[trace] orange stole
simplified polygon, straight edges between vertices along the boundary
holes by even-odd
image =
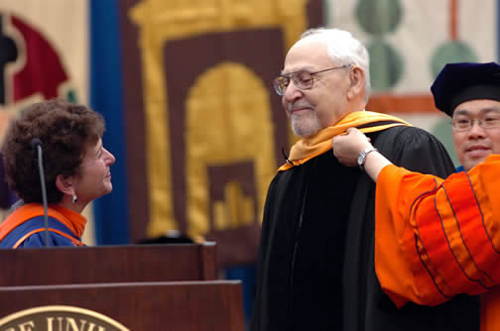
[[[20,207],[10,214],[0,225],[0,241],[4,239],[10,232],[25,221],[35,217],[44,215],[44,209],[42,204],[31,203]],[[81,238],[85,227],[86,221],[84,217],[77,213],[59,206],[50,205],[48,208],[48,216],[58,220],[74,233],[77,237]]]
[[[338,135],[345,133],[348,128],[355,127],[360,128],[360,132],[367,133],[381,131],[391,127],[404,125],[405,126],[411,126],[410,124],[394,116],[366,111],[359,111],[348,114],[333,126],[325,128],[313,136],[301,139],[294,144],[291,149],[289,159],[294,164],[286,163],[281,166],[277,171],[284,171],[288,170],[294,166],[303,164],[313,158],[324,153],[332,148],[332,138]],[[373,127],[369,125],[373,123]]]

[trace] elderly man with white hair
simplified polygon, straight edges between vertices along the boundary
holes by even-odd
[[[366,157],[378,149],[394,163],[418,171],[445,177],[455,170],[441,142],[428,133],[392,116],[365,111],[370,89],[369,74],[369,57],[366,48],[346,30],[318,28],[306,31],[288,52],[282,72],[274,81],[275,92],[282,98],[283,107],[290,120],[293,131],[300,139],[291,149],[289,154],[270,185],[264,211],[253,319],[251,329],[255,331],[303,330],[354,330],[358,331],[431,330],[479,330],[478,300],[474,297],[456,298],[438,307],[432,308],[409,304],[399,310],[382,290],[374,270],[374,219],[375,183],[362,171]],[[359,158],[359,169],[343,166],[332,153],[332,138],[342,134],[350,127],[358,128],[369,136],[373,145],[363,151]]]

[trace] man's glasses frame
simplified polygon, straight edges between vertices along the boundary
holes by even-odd
[[[452,120],[452,130],[457,131],[468,131],[472,129],[474,122],[478,122],[478,125],[482,128],[486,130],[500,128],[500,118],[496,117],[486,117],[481,119],[469,118],[460,118]]]
[[[302,90],[307,90],[312,88],[314,83],[314,76],[320,73],[336,69],[350,67],[353,65],[342,65],[328,68],[313,72],[309,72],[305,70],[300,70],[286,74],[282,74],[277,77],[273,80],[273,85],[275,92],[280,96],[284,96],[285,92],[291,81],[293,81],[296,87]]]

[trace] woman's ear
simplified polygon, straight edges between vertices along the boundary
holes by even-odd
[[[351,99],[359,95],[363,92],[365,83],[365,74],[364,70],[360,67],[359,66],[355,66],[350,70],[349,74],[350,82],[350,86],[347,94],[349,99]]]
[[[72,196],[75,194],[75,189],[73,185],[74,180],[74,176],[71,176],[65,177],[61,174],[59,174],[56,178],[56,179],[55,183],[58,190],[64,194],[66,194]]]

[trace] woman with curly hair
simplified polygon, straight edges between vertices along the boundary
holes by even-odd
[[[0,225],[0,248],[37,247],[45,246],[45,224],[41,182],[39,177],[37,148],[33,148],[33,141],[41,141],[43,148],[43,164],[48,206],[48,244],[52,246],[82,246],[81,238],[87,220],[80,214],[90,202],[112,191],[110,167],[115,161],[115,157],[102,146],[102,136],[105,130],[105,124],[102,116],[83,105],[73,104],[60,100],[50,100],[31,105],[22,113],[21,117],[13,122],[8,131],[2,150],[4,162],[6,181],[21,199],[20,207],[14,210]]]

